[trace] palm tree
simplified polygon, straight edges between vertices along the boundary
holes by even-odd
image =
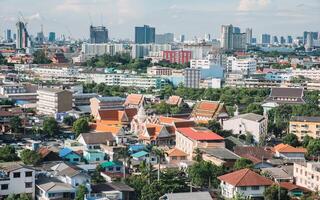
[[[123,159],[122,160],[123,166],[124,166],[123,175],[123,179],[127,178],[126,177],[126,168],[128,163],[130,159],[130,155],[128,147],[126,145],[126,147],[121,149],[119,152],[119,158]]]
[[[153,146],[152,151],[157,157],[158,165],[158,176],[157,180],[160,181],[160,170],[161,160],[163,157],[164,159],[167,154],[164,150],[156,147],[154,147]]]

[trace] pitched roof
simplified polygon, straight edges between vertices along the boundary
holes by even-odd
[[[204,141],[220,140],[224,140],[224,138],[215,133],[208,129],[203,127],[187,127],[183,128],[178,128],[177,131],[187,137],[193,140]]]
[[[260,115],[253,113],[245,113],[247,114],[243,114],[232,117],[231,119],[240,119],[238,118],[245,119],[251,121],[260,122],[266,118],[262,115]]]
[[[320,120],[320,117],[316,117],[304,116],[293,116],[290,121],[305,122],[318,122],[319,124]]]
[[[159,122],[162,124],[173,124],[174,122],[187,121],[185,120],[180,118],[168,117],[164,116],[160,116],[159,118]]]
[[[70,184],[68,184],[60,182],[46,182],[48,183],[38,184],[36,185],[41,188],[43,190],[47,192],[58,192],[68,190],[72,191],[75,190]]]
[[[70,149],[65,147],[66,148],[64,148],[59,151],[59,155],[60,157],[64,157],[69,154],[74,152],[73,151],[73,150]]]
[[[273,184],[274,183],[270,180],[260,175],[249,169],[240,169],[242,170],[235,171],[218,177],[218,179],[232,185],[237,187],[248,186],[268,186]]]
[[[270,96],[273,97],[302,97],[303,95],[303,90],[304,92],[303,88],[272,88],[271,91]]]
[[[225,148],[201,148],[201,152],[202,151],[210,156],[211,156],[224,160],[236,160],[240,158],[240,157],[231,151]]]
[[[104,162],[99,165],[104,168],[108,167],[121,166],[122,166],[122,163],[117,161],[106,161],[108,162]]]
[[[223,109],[224,108],[224,104],[216,101],[207,101],[203,100],[201,101],[196,103],[193,110],[191,114],[191,117],[202,117],[213,118],[219,114]]]
[[[4,163],[0,163],[0,169],[5,171],[8,172],[14,171],[19,169],[24,168],[33,169],[30,167],[25,165],[21,162],[2,162]]]
[[[167,104],[172,105],[177,105],[181,104],[182,100],[183,99],[179,96],[172,95],[174,96],[170,96],[166,102]]]
[[[244,158],[246,158],[252,161],[254,164],[262,162],[263,160],[267,160],[272,158],[273,156],[273,152],[265,148],[261,147],[243,146],[237,146],[235,147],[234,148],[234,152],[238,155]]]
[[[290,146],[292,145],[286,144],[280,143],[282,144],[279,144],[274,147],[274,151],[281,153],[305,153],[308,151],[304,148],[297,148]]]
[[[209,192],[185,192],[181,193],[168,193],[164,195],[167,198],[159,198],[162,200],[166,199],[169,200],[184,200],[188,199],[205,200],[212,200],[212,198]]]
[[[139,106],[143,103],[144,99],[144,96],[141,94],[129,94],[127,97],[125,103],[123,104],[128,106],[129,105]]]
[[[120,108],[121,109],[102,109],[98,110],[98,117],[101,121],[102,120],[116,121],[120,123],[123,122],[130,122],[137,113],[137,109],[135,108],[128,108],[124,109]]]
[[[306,192],[311,190],[308,189],[297,185],[296,185],[290,182],[280,182],[279,185],[280,183],[280,187],[287,189],[288,191],[297,190],[301,190]]]
[[[186,120],[182,121],[177,121],[173,122],[174,126],[177,128],[189,127],[193,127],[195,126],[195,122],[191,120]]]
[[[78,140],[81,136],[82,137],[86,144],[104,144],[108,142],[109,141],[113,141],[115,140],[112,133],[108,132],[95,132],[91,133],[83,133],[79,135]]]
[[[142,157],[149,154],[148,152],[144,151],[140,151],[138,152],[137,152],[131,155],[133,157],[137,158]]]
[[[187,156],[189,155],[184,152],[176,148],[174,148],[167,151],[169,157],[175,156],[179,156],[179,157],[183,156]]]

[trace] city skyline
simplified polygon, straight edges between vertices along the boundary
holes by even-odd
[[[28,23],[28,32],[33,35],[40,31],[41,24],[43,24],[46,37],[49,32],[56,32],[58,36],[64,34],[73,38],[89,39],[89,28],[90,24],[97,25],[103,24],[109,30],[110,38],[125,38],[134,39],[134,27],[146,24],[156,28],[156,34],[160,33],[171,32],[176,34],[176,38],[180,34],[185,34],[189,40],[195,36],[199,36],[203,37],[205,33],[210,33],[213,38],[220,38],[220,33],[221,25],[226,24],[231,24],[241,28],[242,33],[247,28],[253,28],[253,36],[259,38],[263,32],[273,35],[284,36],[288,35],[301,36],[304,30],[313,31],[317,31],[320,15],[318,11],[320,8],[320,2],[316,0],[311,0],[305,3],[299,0],[227,0],[223,2],[206,0],[197,1],[196,6],[193,1],[171,0],[156,0],[152,1],[142,0],[55,0],[48,2],[33,0],[27,2],[19,0],[0,0],[0,27],[2,36],[6,28],[15,30],[15,25],[18,19],[19,11],[23,13],[24,17]]]

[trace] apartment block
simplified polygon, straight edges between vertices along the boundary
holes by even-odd
[[[313,138],[319,139],[320,137],[320,117],[311,117],[299,116],[295,116],[297,117],[292,117],[289,123],[289,132],[295,134],[298,138],[301,142],[306,135],[307,135]]]
[[[320,163],[312,162],[302,162],[300,163],[294,163],[294,169],[293,174],[296,184],[296,185],[304,187],[309,189],[313,191],[319,191],[320,187]]]
[[[73,99],[72,92],[65,90],[58,89],[52,88],[42,88],[44,89],[40,89],[37,91],[38,97],[37,106],[37,110],[39,114],[50,115],[54,115],[54,114],[68,111],[72,110],[72,103]]]

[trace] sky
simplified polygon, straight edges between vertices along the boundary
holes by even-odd
[[[222,24],[231,24],[240,27],[243,32],[248,27],[253,28],[253,35],[258,38],[263,33],[269,33],[272,35],[284,36],[289,35],[297,36],[302,35],[302,31],[320,31],[320,0],[0,0],[0,35],[3,35],[5,29],[11,28],[15,30],[15,24],[21,13],[28,24],[29,33],[34,35],[39,32],[42,23],[45,35],[52,31],[56,32],[58,36],[64,34],[73,38],[84,39],[89,37],[89,24],[98,25],[104,24],[109,30],[109,34],[110,38],[134,39],[134,26],[140,26],[145,24],[156,27],[156,33],[172,32],[177,36],[181,34],[185,34],[187,38],[200,37],[204,37],[204,33],[210,33],[213,38],[220,38],[220,28]]]

